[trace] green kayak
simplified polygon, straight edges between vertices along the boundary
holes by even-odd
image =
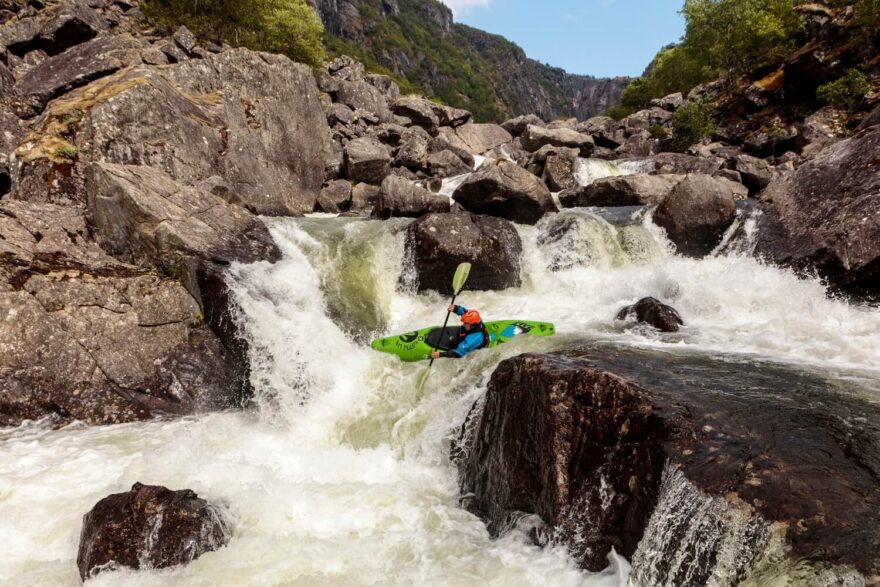
[[[448,327],[444,330],[440,327],[435,326],[422,329],[414,332],[378,339],[372,342],[371,347],[375,350],[395,355],[405,362],[415,362],[428,359],[433,349],[448,350],[457,343],[459,327],[455,326]],[[519,335],[528,334],[536,336],[549,336],[555,334],[555,326],[550,323],[516,320],[504,320],[484,323],[491,338],[488,349],[504,343]]]

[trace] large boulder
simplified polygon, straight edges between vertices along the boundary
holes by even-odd
[[[774,171],[772,166],[764,160],[745,154],[739,154],[731,159],[731,167],[738,172],[744,185],[749,189],[749,193],[753,195],[758,193],[768,186],[774,177]]]
[[[626,320],[633,319],[638,322],[647,324],[663,332],[677,332],[684,323],[680,315],[673,307],[667,305],[652,297],[646,297],[633,304],[622,308],[617,315],[617,320]]]
[[[688,256],[699,257],[710,253],[721,241],[725,231],[735,219],[736,209],[734,184],[728,180],[704,175],[693,174],[687,176],[677,184],[670,194],[658,206],[653,215],[654,223],[665,229],[668,237],[675,245],[679,253]]]
[[[469,415],[457,448],[465,506],[485,519],[493,536],[515,527],[530,529],[537,542],[565,545],[578,565],[596,572],[605,568],[612,548],[633,562],[631,579],[640,585],[707,585],[721,577],[733,584],[761,584],[768,577],[788,576],[796,584],[815,584],[817,572],[829,573],[822,583],[868,585],[880,570],[880,538],[876,531],[880,511],[875,506],[880,493],[876,480],[878,427],[838,425],[852,417],[875,421],[879,409],[868,400],[846,394],[828,394],[828,381],[788,368],[590,345],[548,354],[523,354],[500,363],[491,377],[486,396]]]
[[[83,518],[77,561],[80,577],[84,581],[101,572],[126,567],[132,569],[160,569],[189,563],[206,553],[222,548],[229,542],[230,532],[222,511],[190,490],[173,491],[161,486],[150,486],[135,482],[130,491],[111,495],[99,501]]]
[[[460,263],[469,261],[472,265],[467,288],[474,290],[500,290],[521,285],[520,267],[521,241],[514,225],[503,219],[471,214],[429,214],[414,222],[407,230],[408,255],[414,260],[418,290],[435,290],[445,294],[451,294],[451,277]]]
[[[346,175],[352,182],[364,182],[372,184],[379,184],[390,174],[392,157],[389,149],[375,138],[371,137],[363,137],[350,141],[345,147],[345,167]]]
[[[361,79],[351,81],[345,80],[339,81],[336,96],[338,102],[347,106],[354,110],[361,110],[372,114],[377,117],[380,122],[389,122],[392,118],[386,95],[377,87]]]
[[[787,176],[778,178],[765,190],[762,199],[772,205],[766,207],[759,227],[756,253],[772,261],[805,269],[816,269],[832,286],[876,293],[880,292],[880,211],[880,168],[877,164],[876,153],[880,152],[880,127],[874,126],[860,132],[851,138],[836,143]]]
[[[725,161],[719,157],[714,157],[708,158],[679,153],[661,153],[650,157],[650,161],[654,164],[655,174],[682,174],[697,173],[710,175],[721,169]]]
[[[401,177],[390,175],[381,183],[377,204],[372,213],[377,217],[384,219],[392,217],[417,217],[430,213],[438,213],[449,212],[450,208],[449,198],[436,195],[415,183]]]
[[[442,150],[429,154],[427,161],[427,167],[431,175],[437,178],[447,178],[461,175],[469,173],[473,171],[473,166],[463,159],[455,152],[451,150]]]
[[[15,91],[37,111],[42,111],[50,100],[71,90],[126,67],[141,64],[141,52],[144,48],[140,42],[132,38],[111,36],[113,37],[101,37],[74,47],[61,54],[47,59],[31,70],[16,84]]]
[[[440,121],[438,116],[435,112],[431,101],[423,97],[412,95],[408,95],[400,98],[393,104],[393,113],[408,118],[416,125],[423,128],[429,132],[435,132],[440,125]]]
[[[161,69],[144,66],[126,69],[77,89],[51,103],[19,152],[23,178],[34,174],[27,171],[58,159],[57,145],[61,137],[68,137],[78,149],[77,160],[151,166],[162,170],[181,183],[191,185],[218,175],[230,186],[230,195],[245,207],[262,214],[300,214],[312,211],[324,180],[325,152],[331,141],[311,69],[281,56],[235,49]],[[32,188],[28,191],[37,194],[52,189],[52,174],[40,174],[43,189]],[[54,173],[55,178],[71,176],[62,169]]]
[[[559,152],[549,155],[544,162],[543,173],[545,181],[549,189],[553,192],[559,192],[577,187],[578,183],[576,175],[577,156],[571,154]]]
[[[590,135],[580,133],[570,128],[547,128],[530,124],[520,138],[522,145],[527,151],[534,152],[546,145],[551,145],[555,147],[565,147],[577,149],[583,157],[589,156],[595,145],[593,139]]]
[[[649,175],[636,174],[623,176],[615,176],[600,178],[585,186],[567,190],[559,195],[560,203],[565,207],[586,207],[595,206],[600,207],[645,205],[658,203],[671,193],[673,189],[684,176],[678,175]]]
[[[321,212],[330,213],[339,213],[347,210],[350,206],[352,194],[352,187],[350,182],[346,180],[336,180],[331,182],[322,189],[317,201],[317,207]]]
[[[86,180],[90,221],[96,232],[97,241],[113,255],[127,262],[167,268],[180,267],[189,258],[228,264],[234,261],[253,262],[260,260],[277,260],[281,255],[264,224],[242,207],[227,202],[215,195],[180,185],[163,172],[149,167],[94,163],[87,168]]]
[[[497,124],[483,123],[468,123],[455,129],[451,132],[445,131],[441,134],[456,146],[462,148],[472,155],[481,155],[514,139],[511,134]]]
[[[558,211],[549,191],[540,179],[513,163],[504,161],[493,164],[486,164],[468,178],[455,190],[453,198],[466,209],[476,213],[497,216],[521,223],[534,224],[547,213]]]
[[[534,114],[530,114],[526,115],[522,115],[508,120],[501,124],[503,128],[514,136],[519,136],[523,134],[529,125],[540,126],[544,126],[546,125],[543,120]]]
[[[0,30],[0,44],[16,56],[23,57],[31,51],[40,50],[49,55],[56,55],[69,48],[92,39],[106,29],[106,25],[96,12],[85,2],[70,0],[64,0],[35,15],[28,15],[5,24]]]
[[[430,135],[418,126],[403,132],[399,142],[399,145],[392,164],[398,167],[405,167],[416,170],[426,168],[428,161]]]

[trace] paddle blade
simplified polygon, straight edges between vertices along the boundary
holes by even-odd
[[[417,397],[421,398],[424,394],[424,389],[431,372],[430,365],[419,377],[417,385]]]
[[[456,270],[453,279],[453,291],[455,295],[459,294],[465,285],[472,267],[471,263],[461,263]]]

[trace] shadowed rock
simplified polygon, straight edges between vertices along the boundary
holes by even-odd
[[[581,186],[564,191],[559,195],[560,203],[565,207],[584,207],[595,206],[602,207],[646,205],[658,203],[671,193],[673,189],[683,177],[679,175],[630,175],[626,176],[615,176],[598,179],[586,186]]]
[[[618,320],[623,320],[634,319],[639,322],[648,324],[663,332],[678,332],[680,326],[684,324],[678,312],[670,306],[664,304],[652,297],[648,297],[640,300],[636,303],[621,309],[616,318]]]
[[[414,261],[418,290],[435,290],[445,294],[451,294],[450,277],[461,262],[468,262],[473,265],[468,281],[468,288],[474,290],[500,290],[521,285],[520,258],[522,246],[518,233],[512,224],[503,219],[466,214],[429,214],[417,220],[407,229],[407,253]]]
[[[681,254],[696,257],[708,254],[720,243],[725,231],[735,219],[736,211],[734,183],[727,180],[703,175],[688,175],[673,188],[672,192],[659,205],[654,213],[653,219],[656,224],[666,230],[667,235]]]
[[[151,486],[135,483],[129,492],[111,495],[98,502],[91,511],[84,516],[77,559],[80,576],[83,581],[103,571],[127,567],[133,569],[159,569],[190,563],[205,553],[219,549],[227,544],[230,537],[227,525],[220,510],[199,497],[191,490],[172,491],[160,486]]]
[[[456,189],[453,198],[467,210],[481,214],[487,214],[526,224],[534,224],[547,213],[558,211],[549,191],[540,179],[513,163],[504,161],[494,164],[485,164]]]
[[[374,138],[370,137],[363,137],[349,142],[345,147],[345,167],[347,178],[354,182],[363,182],[373,184],[380,184],[391,171],[391,155],[387,147]]]
[[[449,212],[450,202],[446,196],[435,195],[426,189],[409,180],[392,175],[387,177],[381,184],[377,204],[373,213],[377,218],[386,219],[392,217],[418,217],[428,213],[440,213]]]

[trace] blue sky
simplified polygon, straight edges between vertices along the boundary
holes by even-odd
[[[603,77],[618,75],[639,76],[657,51],[666,44],[677,41],[683,33],[684,22],[679,12],[684,0],[442,0],[455,11],[455,20],[492,33],[501,34],[521,46],[531,58],[563,68],[572,73],[587,74]]]

